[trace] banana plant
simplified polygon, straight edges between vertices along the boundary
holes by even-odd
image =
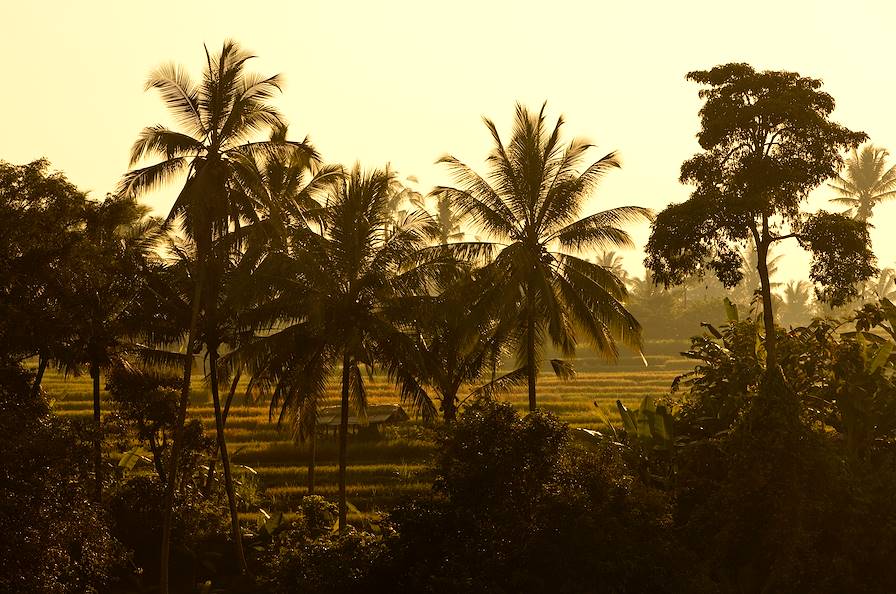
[[[619,412],[627,438],[638,442],[640,447],[657,451],[670,451],[674,446],[675,441],[674,420],[666,405],[657,405],[653,396],[644,396],[638,408],[633,410],[626,407],[620,400],[615,401]]]

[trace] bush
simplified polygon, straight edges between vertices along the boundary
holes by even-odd
[[[322,594],[336,594],[363,591],[368,591],[369,577],[378,563],[382,563],[381,557],[384,552],[382,537],[350,528],[343,534],[333,533],[337,512],[336,505],[318,496],[304,497],[302,504],[302,516],[274,533],[263,561],[259,584],[262,590],[273,594],[301,592],[312,592]]]
[[[643,484],[627,470],[618,451],[608,448],[583,449],[571,443],[568,427],[549,414],[538,412],[521,417],[507,404],[482,403],[467,409],[451,431],[442,440],[434,495],[392,512],[395,533],[386,540],[390,553],[381,559],[392,565],[373,576],[383,588],[390,584],[399,591],[430,592],[682,592],[683,579],[675,567],[680,560],[670,538],[671,500],[661,492]]]
[[[229,543],[229,522],[220,501],[205,501],[195,489],[177,492],[173,516],[172,537],[171,577],[173,587],[190,588],[200,581],[231,572],[235,565],[231,563],[232,547]],[[162,521],[165,498],[165,488],[155,476],[134,476],[117,485],[110,491],[107,502],[113,534],[132,551],[134,564],[138,569],[136,583],[151,585],[158,583]]]
[[[89,498],[81,486],[93,482],[88,472],[90,456],[89,446],[80,441],[70,425],[52,415],[43,395],[31,396],[30,375],[17,364],[5,361],[0,364],[0,469],[0,592],[94,592],[104,590],[112,580],[112,575],[123,566],[125,556],[120,545],[111,535],[100,506]]]
[[[722,592],[896,592],[896,581],[890,569],[896,538],[896,510],[891,497],[896,485],[896,455],[892,443],[894,401],[892,347],[885,346],[889,329],[866,335],[868,322],[856,321],[860,332],[839,333],[840,322],[817,320],[809,326],[779,333],[780,368],[766,372],[762,365],[762,338],[754,321],[734,322],[695,342],[692,355],[701,362],[689,381],[677,432],[687,437],[677,455],[676,522],[679,543],[690,551]]]

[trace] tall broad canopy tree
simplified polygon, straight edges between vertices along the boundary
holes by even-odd
[[[24,165],[15,165],[0,161],[0,354],[16,360],[38,357],[38,367],[32,386],[33,397],[37,397],[43,375],[49,364],[64,355],[73,330],[74,318],[67,298],[73,294],[72,284],[82,255],[79,251],[88,205],[87,197],[60,173],[50,171],[49,161],[41,159]]]
[[[526,370],[530,411],[536,408],[536,379],[548,338],[566,356],[574,355],[579,335],[587,339],[598,353],[612,360],[617,356],[617,341],[640,351],[641,327],[624,305],[627,292],[624,282],[609,269],[586,260],[583,254],[593,250],[634,246],[623,225],[652,218],[649,209],[633,206],[613,208],[580,218],[584,201],[590,197],[599,181],[610,170],[620,166],[613,152],[583,167],[592,145],[578,138],[565,145],[560,139],[563,117],[551,128],[546,120],[545,106],[536,114],[517,104],[514,128],[506,146],[492,120],[484,119],[495,145],[488,159],[490,172],[486,179],[452,156],[444,156],[439,162],[448,165],[458,187],[438,187],[433,193],[447,196],[493,241],[452,243],[447,247],[462,256],[495,257],[488,267],[495,275],[495,289],[506,297],[498,315],[516,321],[518,341],[518,370]],[[564,377],[573,372],[567,361],[551,360],[555,372]]]
[[[769,249],[774,243],[795,237],[813,256],[810,274],[819,296],[837,305],[855,295],[855,285],[875,274],[874,260],[865,223],[823,212],[809,216],[799,209],[812,190],[835,175],[843,163],[842,152],[860,144],[867,137],[829,120],[835,100],[821,89],[822,81],[786,71],[757,71],[748,64],[733,63],[687,74],[687,79],[705,86],[698,94],[705,102],[700,111],[701,129],[697,136],[703,151],[682,164],[680,182],[695,186],[690,198],[681,204],[670,205],[657,216],[647,247],[646,267],[654,273],[656,281],[667,286],[682,284],[690,276],[714,272],[726,287],[733,287],[744,277],[738,249],[751,242],[755,245],[762,300],[767,370],[776,366],[776,345],[769,266]]]

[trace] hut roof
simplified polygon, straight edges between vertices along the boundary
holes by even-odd
[[[366,414],[362,416],[358,415],[356,411],[350,408],[348,422],[349,426],[361,426],[403,422],[409,420],[409,416],[399,404],[382,404],[378,405],[367,405]],[[318,414],[318,426],[331,427],[338,427],[340,423],[341,406],[332,406],[322,408]]]

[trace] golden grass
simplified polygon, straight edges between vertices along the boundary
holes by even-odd
[[[228,446],[235,463],[248,465],[257,471],[259,484],[278,509],[291,510],[306,491],[308,450],[306,445],[293,443],[287,421],[281,431],[264,403],[245,403],[244,382],[230,410],[227,425]],[[353,516],[355,520],[376,519],[376,510],[410,496],[427,492],[431,488],[426,466],[434,452],[432,442],[409,436],[409,431],[400,430],[378,440],[349,439],[348,499],[363,512]],[[683,370],[664,368],[623,369],[581,373],[574,380],[565,382],[547,374],[540,375],[538,387],[539,406],[573,427],[604,428],[606,418],[618,423],[615,400],[634,406],[643,396],[666,396],[673,380]],[[92,415],[92,390],[89,376],[67,377],[49,371],[42,385],[52,399],[55,413],[68,418],[86,418]],[[336,440],[331,436],[317,440],[317,493],[329,497],[337,491]],[[214,431],[214,412],[203,379],[196,375],[191,396],[190,416],[202,422],[207,431]],[[380,376],[367,384],[370,404],[398,403],[397,390]],[[522,386],[501,397],[523,412],[528,406],[526,387]],[[105,392],[103,398],[104,415],[112,409]],[[330,390],[330,401],[336,403],[337,388],[334,384]],[[256,521],[256,514],[240,514],[244,521]],[[121,453],[112,453],[115,460]]]

